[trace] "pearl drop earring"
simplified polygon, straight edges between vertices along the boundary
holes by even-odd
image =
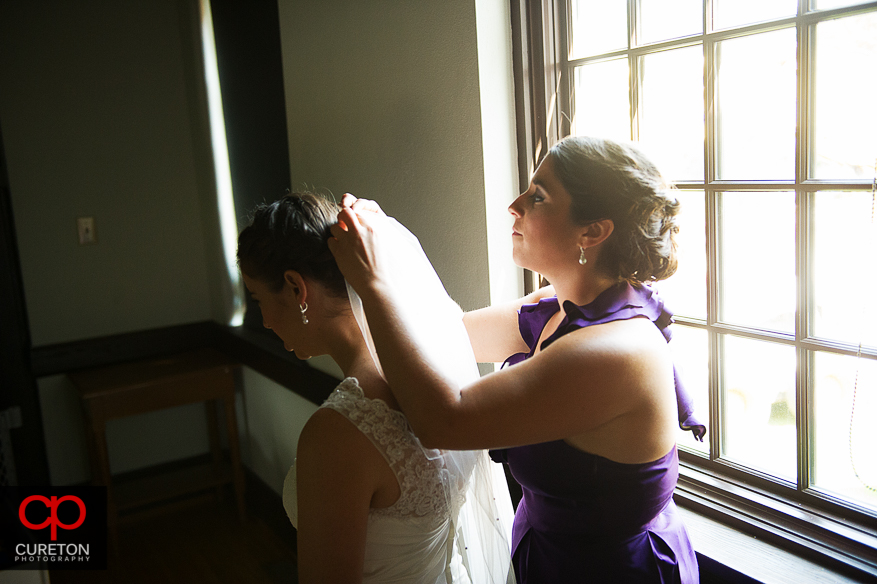
[[[584,248],[580,246],[580,256],[578,261],[580,265],[584,265],[587,263],[587,259],[585,256],[585,250]]]
[[[306,302],[301,305],[300,306],[301,316],[303,324],[307,325],[309,321],[306,314],[308,307],[307,303]]]

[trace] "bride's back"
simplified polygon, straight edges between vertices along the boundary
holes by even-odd
[[[322,460],[321,465],[344,465],[348,471],[353,471],[343,461],[349,457],[362,458],[367,449],[380,455],[384,464],[370,463],[373,468],[384,466],[392,472],[399,489],[398,498],[389,506],[369,506],[365,529],[365,544],[362,561],[363,582],[401,581],[423,583],[447,583],[449,574],[454,583],[465,583],[469,580],[454,542],[454,525],[452,518],[462,502],[462,490],[465,486],[464,478],[449,471],[443,452],[424,449],[412,433],[403,414],[390,408],[383,400],[366,397],[356,378],[346,378],[335,390],[318,412],[324,419],[315,419],[314,434],[330,431],[338,433],[337,422],[352,425],[348,429],[368,439],[367,447],[361,440],[350,439],[338,447],[348,452],[335,452],[334,461]],[[302,497],[297,488],[296,465],[292,466],[284,484],[284,505],[293,524],[298,527],[298,503],[306,504],[307,497]],[[302,448],[309,449],[306,436],[305,443],[299,447],[300,456],[304,456]],[[352,448],[359,450],[358,455],[348,451]],[[329,437],[312,436],[321,441]]]

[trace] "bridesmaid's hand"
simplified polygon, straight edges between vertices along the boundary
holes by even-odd
[[[380,239],[378,231],[381,223],[387,217],[373,201],[357,199],[351,195],[345,195],[342,209],[338,215],[338,222],[330,228],[331,236],[328,241],[328,246],[346,280],[360,296],[379,287],[382,282],[386,280],[384,271],[386,267],[380,258]],[[363,205],[360,212],[355,209],[355,203],[360,201],[374,205]],[[345,200],[351,203],[344,206]]]
[[[372,212],[382,216],[387,216],[378,203],[372,200],[358,198],[349,193],[345,193],[342,198],[341,204],[342,208],[350,208],[361,215],[364,212]]]

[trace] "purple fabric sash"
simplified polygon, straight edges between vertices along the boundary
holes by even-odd
[[[563,306],[565,316],[554,334],[543,342],[541,348],[543,350],[564,334],[584,327],[646,315],[658,328],[668,343],[673,335],[669,327],[673,322],[673,313],[666,308],[662,299],[648,286],[635,287],[627,282],[623,282],[604,291],[592,302],[584,306],[578,306],[567,300]],[[508,358],[502,367],[515,364],[532,356],[541,333],[550,318],[559,310],[557,297],[541,299],[538,303],[523,305],[519,313],[519,327],[523,339],[531,349],[529,353],[518,353]],[[694,403],[684,386],[674,364],[674,375],[679,425],[683,430],[691,431],[695,438],[702,442],[707,430],[706,425],[697,420],[694,414]]]

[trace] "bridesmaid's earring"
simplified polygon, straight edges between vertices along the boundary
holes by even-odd
[[[580,265],[584,265],[587,263],[587,259],[585,256],[585,250],[584,248],[580,246],[580,256],[578,261]]]
[[[307,303],[306,302],[301,305],[300,306],[301,316],[303,324],[307,325],[309,321],[306,314],[308,307]]]

